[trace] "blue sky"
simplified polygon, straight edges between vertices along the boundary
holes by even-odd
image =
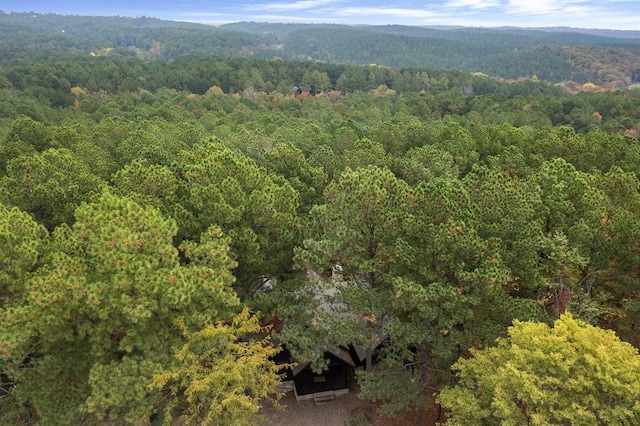
[[[153,0],[137,1],[133,0],[91,1],[30,0],[26,1],[1,0],[0,8],[6,12],[15,11],[53,12],[64,14],[94,15],[151,16],[166,19],[216,24],[239,21],[365,24],[446,25],[458,25],[482,27],[510,26],[533,27],[567,26],[571,27],[640,30],[640,0],[430,0],[385,1],[375,0],[347,1],[341,0],[301,0],[295,1],[273,0],[248,1],[242,0],[229,1]]]

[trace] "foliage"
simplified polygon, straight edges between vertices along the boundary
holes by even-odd
[[[254,279],[263,275],[270,276],[286,273],[290,266],[294,246],[297,240],[297,220],[298,194],[285,179],[270,176],[267,171],[258,167],[251,159],[237,154],[217,143],[212,143],[184,153],[182,176],[185,190],[180,201],[185,208],[184,215],[178,215],[179,225],[186,238],[195,240],[211,223],[220,226],[231,239],[232,256],[238,265],[235,271],[240,285],[239,292],[243,294]]]
[[[83,418],[98,421],[135,423],[149,417],[162,397],[158,390],[148,390],[153,376],[171,368],[175,347],[184,343],[184,335],[169,324],[180,321],[186,333],[216,323],[219,329],[240,327],[236,339],[243,336],[242,320],[250,321],[249,329],[253,329],[256,322],[245,314],[231,321],[240,303],[231,288],[233,261],[228,258],[228,239],[213,227],[201,240],[200,245],[187,245],[184,249],[191,262],[184,266],[179,264],[178,251],[171,243],[177,227],[172,219],[165,219],[155,210],[105,192],[93,203],[78,207],[74,226],[56,228],[50,260],[28,280],[22,280],[21,297],[13,297],[2,308],[3,371],[11,380],[10,398],[19,406],[29,407],[40,421],[47,423],[76,422]],[[254,363],[262,358],[267,385],[274,380],[266,358],[269,350],[256,353]],[[251,376],[260,381],[254,370]]]
[[[74,211],[83,201],[87,201],[90,195],[98,190],[102,182],[81,159],[75,156],[73,152],[65,148],[49,149],[41,153],[30,155],[23,155],[10,160],[7,166],[6,175],[0,178],[0,194],[5,193],[3,202],[18,207],[22,210],[30,213],[50,230],[61,224],[72,224]]]
[[[450,412],[447,424],[547,424],[551,423],[596,425],[636,423],[640,418],[640,358],[637,349],[622,341],[612,332],[588,325],[567,314],[556,320],[553,327],[540,323],[515,321],[509,329],[509,337],[497,340],[498,346],[472,351],[473,358],[459,360],[454,366],[460,378],[459,383],[442,391],[438,399]]]
[[[9,208],[4,205],[0,204],[0,255],[0,306],[9,306],[18,301],[22,294],[22,289],[29,277],[38,267],[46,254],[48,242],[46,230],[38,224],[26,213],[16,208]]]
[[[430,407],[430,395],[451,383],[453,362],[505,336],[512,321],[550,321],[569,311],[579,320],[616,331],[622,339],[639,347],[640,185],[640,98],[634,90],[562,92],[578,83],[555,86],[537,77],[508,81],[482,74],[421,67],[408,68],[206,55],[213,48],[226,55],[251,45],[242,55],[269,58],[310,37],[352,35],[402,59],[401,45],[425,47],[425,54],[452,46],[469,60],[480,48],[489,68],[528,76],[531,58],[558,75],[576,70],[554,56],[560,50],[535,47],[540,41],[633,47],[635,41],[542,32],[463,30],[445,31],[406,27],[345,28],[340,26],[239,24],[221,29],[149,19],[103,18],[88,26],[88,17],[1,15],[1,33],[23,34],[24,40],[4,36],[0,54],[0,379],[0,423],[137,423],[149,420],[246,424],[277,378],[268,359],[274,352],[256,320],[261,316],[284,321],[277,335],[297,359],[310,361],[316,372],[325,368],[324,346],[360,344],[376,362],[357,376],[363,399],[379,402],[380,414],[403,415],[415,409],[417,424]],[[64,23],[69,32],[50,36],[48,30]],[[318,56],[334,48],[318,39]],[[245,34],[264,27],[277,34]],[[608,54],[629,58],[614,47]],[[206,33],[195,45],[188,40]],[[269,50],[281,42],[284,50]]]
[[[174,424],[176,420],[206,425],[226,424],[231,425],[246,425],[251,423],[261,401],[274,397],[273,390],[279,382],[278,371],[280,367],[268,360],[278,352],[267,338],[263,341],[244,341],[245,337],[265,332],[246,307],[233,321],[231,325],[223,324],[208,325],[203,329],[194,333],[188,333],[183,323],[179,321],[178,325],[186,334],[187,343],[176,354],[176,367],[155,376],[151,388],[169,389],[173,397],[165,409],[164,424]]]

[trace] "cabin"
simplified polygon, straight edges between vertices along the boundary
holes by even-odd
[[[347,348],[330,346],[324,351],[324,356],[328,361],[328,367],[320,374],[314,373],[311,368],[309,362],[299,363],[292,368],[293,388],[296,400],[300,400],[313,399],[314,401],[335,399],[335,397],[349,392],[349,385],[354,380],[355,364]]]
[[[293,366],[282,370],[283,380],[277,390],[281,392],[293,392],[297,400],[331,400],[338,396],[349,392],[350,385],[354,382],[356,364],[353,359],[351,353],[347,348],[331,346],[327,347],[324,353],[324,357],[328,362],[328,368],[319,374],[312,371],[310,362],[297,362],[291,356],[285,345],[274,360],[278,364]]]
[[[355,382],[355,370],[366,368],[366,361],[367,349],[361,345],[352,344],[345,346],[340,346],[329,344],[323,344],[317,348],[324,350],[323,356],[327,363],[327,367],[320,375],[312,371],[310,362],[297,360],[292,357],[284,344],[274,360],[277,364],[291,366],[282,370],[283,380],[277,391],[285,392],[293,391],[297,401],[312,399],[316,402],[335,399],[335,397],[349,392],[350,385]],[[331,271],[331,278],[327,279],[312,271],[308,272],[307,276],[308,282],[315,284],[314,291],[314,298],[317,303],[313,311],[317,316],[313,321],[315,326],[322,326],[322,318],[330,317],[356,321],[360,320],[365,324],[374,325],[369,318],[359,318],[349,312],[347,305],[336,298],[342,286],[347,285],[341,278],[342,268],[337,264]],[[380,333],[376,333],[376,338],[373,344],[371,360],[375,361],[375,352],[388,337]],[[273,283],[265,278],[255,287],[254,291],[270,291],[273,287]],[[282,330],[283,323],[280,319],[273,317],[270,321],[274,331],[278,332]],[[378,329],[385,322],[378,322]],[[265,287],[265,282],[270,285]]]

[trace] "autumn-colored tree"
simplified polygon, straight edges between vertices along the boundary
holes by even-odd
[[[171,398],[164,409],[164,425],[171,425],[178,421],[204,425],[249,425],[256,421],[255,415],[263,402],[268,400],[275,403],[278,396],[273,390],[280,383],[279,372],[281,368],[270,360],[280,350],[274,347],[270,339],[261,340],[247,339],[246,336],[264,335],[265,331],[255,316],[251,316],[247,307],[233,320],[231,325],[223,323],[211,324],[196,332],[185,332],[186,344],[176,353],[174,366],[166,372],[155,375],[151,385],[152,389],[163,389]],[[185,325],[179,321],[179,325],[183,330]]]
[[[499,339],[496,346],[473,351],[470,359],[460,359],[454,366],[460,382],[440,392],[439,400],[449,411],[447,424],[458,425],[481,424],[569,424],[592,425],[635,424],[640,421],[640,356],[637,349],[622,341],[612,332],[591,326],[565,313],[550,327],[543,323],[514,321],[507,338]]]
[[[38,271],[17,282],[20,288],[10,288],[8,303],[0,308],[1,370],[10,383],[9,394],[0,401],[23,409],[6,411],[17,416],[6,419],[10,423],[20,422],[26,415],[43,424],[96,423],[138,423],[149,419],[161,405],[179,395],[171,390],[173,385],[151,387],[154,376],[180,370],[185,361],[174,352],[195,338],[190,347],[219,343],[218,338],[208,333],[209,327],[219,330],[226,342],[221,348],[236,348],[232,356],[237,364],[235,378],[246,374],[253,382],[228,389],[228,380],[211,375],[211,388],[201,397],[222,403],[227,398],[241,398],[243,409],[226,414],[224,418],[239,422],[253,411],[276,377],[267,359],[271,352],[261,343],[252,343],[249,329],[257,333],[256,322],[246,312],[238,317],[240,302],[232,289],[234,261],[229,258],[229,239],[213,225],[195,242],[184,242],[181,248],[188,265],[182,265],[178,250],[172,245],[177,228],[174,220],[165,218],[153,207],[144,207],[126,198],[117,197],[106,191],[92,203],[77,208],[74,226],[61,226],[55,230],[51,253]],[[30,245],[37,251],[40,236],[32,231]],[[5,220],[17,216],[15,211],[2,210]],[[200,414],[216,408],[213,402],[205,408],[197,407]],[[250,399],[242,399],[246,389],[253,389]],[[34,261],[25,257],[27,271]],[[18,249],[25,246],[17,239]],[[20,222],[15,223],[16,231],[20,229]]]

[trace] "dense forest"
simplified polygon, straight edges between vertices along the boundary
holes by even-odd
[[[577,30],[568,28],[534,29],[502,28],[432,28],[395,25],[379,26],[354,26],[330,24],[280,24],[248,22],[228,24],[216,27],[191,23],[167,21],[146,17],[137,18],[64,16],[55,14],[7,13],[0,12],[0,45],[5,53],[0,63],[28,61],[34,49],[45,55],[55,51],[87,53],[169,59],[188,54],[200,54],[265,59],[303,60],[360,65],[374,64],[400,68],[427,66],[431,68],[479,72],[506,79],[537,78],[553,82],[572,81],[582,84],[589,83],[607,88],[621,88],[640,82],[640,31]]]
[[[0,424],[173,424],[251,424],[261,403],[274,402],[282,371],[274,361],[281,343],[297,361],[309,360],[315,372],[328,366],[323,351],[330,345],[360,344],[372,361],[357,376],[359,395],[368,405],[361,424],[381,416],[399,416],[421,425],[435,418],[448,424],[542,424],[619,425],[640,423],[640,91],[632,86],[639,74],[640,39],[568,32],[384,27],[361,28],[243,23],[216,28],[144,18],[99,18],[0,13]]]

